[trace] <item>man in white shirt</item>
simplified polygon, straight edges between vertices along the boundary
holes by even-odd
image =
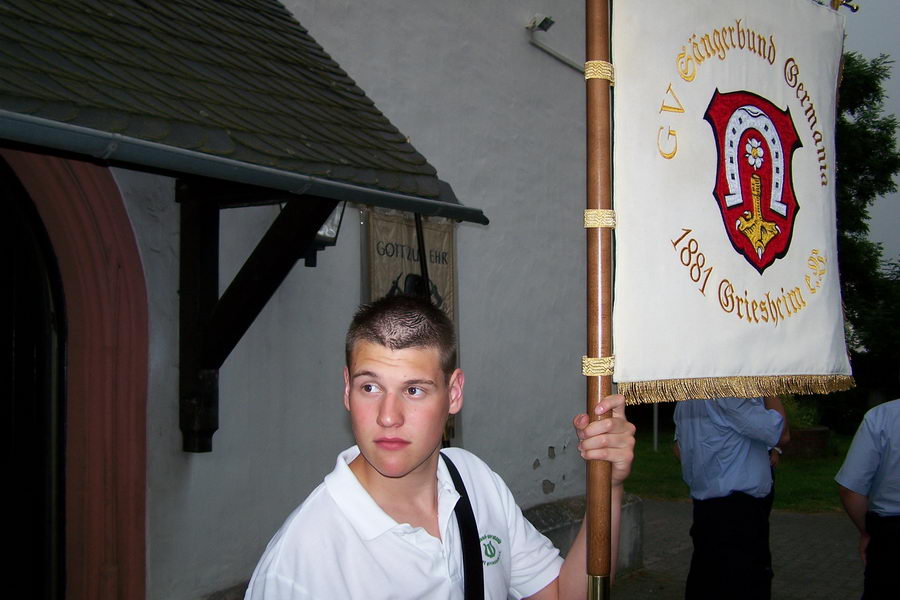
[[[463,598],[463,575],[460,530],[453,510],[460,497],[440,456],[441,437],[448,416],[463,408],[464,373],[456,366],[454,328],[444,313],[421,299],[402,296],[382,299],[359,309],[347,333],[344,402],[349,413],[357,445],[341,454],[333,471],[288,519],[269,544],[254,573],[246,600],[329,600],[333,598]],[[524,519],[504,481],[473,455],[458,448],[443,451],[458,469],[473,509],[481,551],[485,598],[580,598],[586,596],[584,526],[564,562],[551,544]],[[612,418],[590,422],[586,413],[574,419],[581,454],[587,460],[607,460],[612,463],[613,527],[613,558],[616,549],[623,480],[628,476],[633,458],[634,428],[624,417],[624,398],[610,395],[597,406],[598,415],[612,411]]]

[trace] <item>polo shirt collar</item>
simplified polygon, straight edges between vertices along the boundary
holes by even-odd
[[[329,495],[363,540],[372,540],[395,528],[410,527],[405,524],[400,524],[381,509],[368,493],[350,469],[348,464],[360,454],[358,446],[354,446],[339,454],[334,470],[326,476],[324,482]],[[449,520],[459,496],[443,460],[438,460],[437,478],[438,488],[439,527],[441,532],[446,532]]]

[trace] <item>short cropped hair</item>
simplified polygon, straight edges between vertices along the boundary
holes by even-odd
[[[439,351],[441,368],[448,380],[455,368],[457,355],[455,333],[453,323],[445,313],[423,298],[409,295],[396,295],[384,297],[371,303],[362,305],[356,313],[347,332],[345,350],[347,368],[351,366],[352,352],[358,342],[365,341],[378,344],[393,350],[412,348],[435,348]]]

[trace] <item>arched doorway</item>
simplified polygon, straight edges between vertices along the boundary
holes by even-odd
[[[87,162],[3,148],[0,153],[23,193],[33,203],[58,267],[67,324],[64,397],[64,561],[58,572],[65,572],[64,593],[67,599],[107,598],[139,600],[145,596],[146,405],[148,362],[148,329],[146,289],[136,242],[120,195],[109,169]]]
[[[2,325],[4,377],[3,418],[4,441],[8,463],[7,477],[12,482],[8,514],[14,516],[7,530],[7,546],[15,549],[8,560],[10,572],[16,574],[8,583],[7,593],[14,597],[31,597],[37,600],[55,600],[63,597],[64,565],[64,453],[63,449],[65,326],[61,285],[55,259],[47,235],[32,203],[7,166],[0,162],[0,189],[7,215],[3,222],[4,277],[8,292],[3,294]]]

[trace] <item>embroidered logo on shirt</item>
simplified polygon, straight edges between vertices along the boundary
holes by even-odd
[[[479,539],[482,547],[482,557],[484,566],[489,566],[498,563],[500,559],[502,551],[500,547],[503,541],[498,537],[490,534],[486,534]]]

